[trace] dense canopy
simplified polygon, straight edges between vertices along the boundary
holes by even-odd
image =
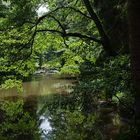
[[[139,125],[140,120],[139,101],[140,97],[139,92],[139,78],[140,71],[139,70],[139,42],[140,38],[139,31],[139,14],[140,4],[135,0],[131,3],[126,0],[47,0],[0,0],[0,88],[8,89],[9,88],[17,87],[18,92],[23,92],[22,86],[23,82],[27,81],[35,74],[39,71],[57,71],[57,74],[61,77],[77,79],[76,85],[73,90],[70,96],[71,103],[63,103],[70,108],[72,103],[76,109],[81,108],[81,115],[79,116],[84,122],[83,126],[89,123],[86,119],[86,114],[91,122],[100,119],[98,118],[91,119],[85,108],[90,108],[92,113],[93,111],[92,107],[95,101],[98,103],[104,101],[116,107],[120,118],[122,117],[129,121],[127,131],[123,132],[126,128],[120,128],[117,136],[115,137],[121,140],[132,139],[134,136],[139,137]],[[52,135],[50,136],[50,140],[60,139],[64,132],[52,131]],[[82,134],[86,133],[87,135],[77,137],[77,140],[83,140],[88,139],[89,135],[83,130],[81,130]],[[70,119],[76,115],[80,115],[73,112],[64,110],[64,115],[70,115]],[[72,140],[76,134],[71,132],[76,129],[67,127],[71,136],[69,140]],[[91,139],[101,139],[101,134],[94,132],[92,127],[89,128],[96,134]],[[53,114],[52,121],[55,121],[60,114],[58,115],[48,110]],[[19,104],[23,105],[22,101],[14,103],[20,106]],[[0,134],[0,139],[4,134],[4,130]],[[24,116],[30,118],[29,113]],[[0,111],[6,109],[3,106]],[[61,117],[57,120],[63,121]],[[53,122],[53,123],[55,127],[58,125]],[[31,130],[33,126],[37,127],[35,123],[31,128]],[[95,117],[95,113],[91,114]],[[34,129],[35,133],[38,130]]]

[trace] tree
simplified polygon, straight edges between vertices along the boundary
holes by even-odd
[[[135,99],[135,108],[136,122],[138,127],[140,127],[140,13],[139,15],[140,7],[140,1],[136,0],[129,0],[129,8],[128,6],[129,20],[130,36],[130,44],[131,58],[132,72],[133,82],[136,90]]]
[[[92,6],[92,2],[88,0],[79,1],[75,0],[73,1],[69,0],[63,1],[64,0],[60,1],[59,2],[55,0],[51,1],[47,1],[42,2],[38,0],[32,1],[25,0],[21,2],[18,2],[14,0],[10,0],[10,2],[8,6],[9,10],[8,18],[9,18],[12,27],[22,26],[26,24],[30,25],[31,26],[32,34],[32,39],[30,40],[34,40],[35,36],[40,32],[47,32],[56,33],[63,37],[66,40],[71,37],[77,37],[81,39],[86,39],[83,41],[87,43],[90,41],[95,42],[103,46],[104,50],[106,51],[108,55],[113,56],[117,55],[115,48],[110,37],[104,28],[103,23],[102,25],[103,20],[100,20],[100,19],[95,11],[97,11],[95,7],[97,5]],[[35,12],[39,6],[39,4],[42,5],[48,5],[48,12],[46,13],[42,16],[38,18],[36,13]],[[108,3],[115,3],[112,1]],[[44,28],[40,28],[41,25]],[[28,42],[32,44],[32,41]],[[34,22],[35,20],[36,18],[36,22]],[[97,3],[96,0],[95,3]]]
[[[0,73],[2,76],[0,80],[1,81],[9,78],[14,79],[6,83],[14,83],[15,79],[12,76],[19,75],[27,75],[28,71],[34,67],[34,61],[40,58],[40,67],[42,62],[42,55],[52,55],[52,59],[54,59],[53,54],[60,55],[62,64],[63,68],[61,70],[65,72],[75,72],[79,73],[79,65],[88,59],[93,62],[92,65],[94,68],[92,72],[92,79],[88,81],[90,86],[86,88],[91,94],[95,93],[106,94],[106,98],[109,94],[110,98],[120,92],[125,93],[130,91],[127,85],[129,68],[128,63],[129,57],[121,57],[115,60],[114,58],[117,54],[116,47],[122,47],[125,41],[123,36],[121,43],[119,42],[120,38],[115,39],[114,34],[118,33],[114,30],[113,34],[107,31],[111,24],[113,19],[106,21],[103,13],[106,9],[104,9],[104,5],[96,7],[102,0],[99,1],[95,0],[60,0],[62,1],[54,0],[49,0],[45,1],[37,0],[30,1],[26,0],[19,1],[15,0],[10,0],[7,10],[9,15],[4,14],[4,7],[1,13],[0,32],[1,30],[0,41]],[[140,112],[139,101],[140,97],[138,93],[140,92],[139,84],[140,80],[139,73],[139,50],[138,45],[140,44],[138,40],[140,35],[137,30],[138,28],[137,21],[138,15],[137,17],[138,8],[134,9],[137,5],[133,4],[137,0],[133,0],[130,4],[130,18],[131,44],[132,62],[135,86],[137,91],[136,98],[136,111],[137,109],[136,119],[138,120]],[[95,54],[95,48],[103,48],[107,55],[112,57],[106,57],[108,60],[103,56],[98,59],[98,64],[91,54]],[[45,5],[48,7],[48,11],[39,17],[36,11],[41,5]],[[108,2],[104,0],[108,8],[114,9],[114,5],[119,8],[121,4],[116,3],[112,0]],[[84,98],[86,99],[91,97],[83,90]],[[102,13],[98,15],[98,8],[103,9]],[[101,53],[100,49],[98,49],[98,58]],[[122,72],[122,68],[128,68],[127,70]],[[121,17],[119,16],[119,20],[126,21]],[[87,101],[84,106],[89,108]],[[126,16],[126,9],[123,14]],[[118,35],[122,35],[119,28],[120,32]],[[113,14],[109,11],[109,15]],[[90,88],[94,85],[94,89]],[[2,78],[5,73],[5,78]],[[114,11],[116,12],[117,7]],[[42,38],[44,38],[44,42]],[[85,80],[83,84],[85,84]]]
[[[100,20],[95,12],[93,6],[92,8],[91,4],[89,0],[83,0],[85,1],[73,2],[67,2],[61,1],[63,2],[58,3],[55,1],[50,4],[54,3],[55,6],[50,6],[48,1],[48,3],[50,10],[49,12],[45,14],[37,20],[36,25],[40,24],[45,18],[48,18],[55,21],[59,27],[59,30],[53,29],[46,29],[36,30],[36,32],[41,32],[46,31],[60,34],[63,37],[76,37],[83,38],[94,41],[98,43],[102,44],[103,47],[107,54],[111,56],[115,56],[117,54],[111,44],[111,42],[102,25]],[[90,19],[90,22],[93,22],[96,27],[97,31],[98,30],[100,40],[98,37],[94,37],[94,35],[90,34],[91,35],[87,34],[87,31],[85,31],[84,35],[82,32],[78,32],[77,28],[75,33],[73,30],[74,26],[71,26],[67,25],[66,27],[66,23],[71,24],[69,25],[74,25],[74,19],[71,15],[71,13],[74,13],[80,17],[80,15],[83,23],[83,19],[85,23],[87,22],[85,21]],[[80,6],[80,8],[78,8],[76,7]],[[62,17],[61,18],[59,17],[58,16],[58,15]],[[85,29],[86,28],[87,28],[85,24]],[[71,21],[68,19],[72,19]],[[79,28],[81,29],[81,25]],[[76,18],[75,15],[74,17]],[[69,14],[68,12],[69,10]],[[81,9],[83,10],[80,10]]]
[[[93,4],[98,15],[101,21],[104,28],[104,29],[109,37],[110,41],[111,39],[111,44],[116,51],[119,52],[124,53],[129,52],[128,41],[128,26],[127,9],[127,0],[109,0],[111,1],[105,0],[94,0]]]
[[[33,70],[34,65],[32,60],[27,60],[31,54],[32,52],[32,47],[33,41],[30,37],[32,34],[31,28],[32,24],[31,25],[32,18],[30,17],[36,17],[32,15],[36,14],[37,15],[35,11],[34,12],[30,11],[31,3],[30,6],[26,0],[25,0],[21,2],[17,2],[13,0],[12,0],[8,2],[10,3],[3,2],[5,1],[0,1],[1,5],[3,8],[1,12],[0,19],[0,50],[1,48],[0,55],[0,83],[8,79],[14,79],[12,80],[19,79],[24,79],[22,78],[28,76],[30,69],[29,71],[30,67]],[[25,11],[27,12],[23,12],[23,8]],[[24,2],[24,6],[22,5]],[[28,16],[25,15],[27,14]]]
[[[5,17],[5,13],[7,9],[6,5],[3,4],[1,0],[0,1],[0,9],[1,9],[0,13],[0,17]]]

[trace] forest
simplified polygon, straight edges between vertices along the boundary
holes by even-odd
[[[0,140],[140,140],[140,59],[140,1],[136,0],[0,0]]]

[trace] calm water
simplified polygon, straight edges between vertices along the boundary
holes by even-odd
[[[21,94],[17,93],[16,89],[5,90],[1,90],[0,93],[0,140],[62,140],[111,140],[113,135],[114,135],[120,126],[120,122],[119,117],[116,113],[112,113],[112,108],[105,109],[101,112],[97,114],[98,107],[94,104],[92,95],[88,94],[90,93],[84,94],[72,93],[73,80],[56,79],[49,75],[47,76],[43,76],[33,77],[32,81],[23,83],[23,93]]]
[[[20,107],[22,104],[22,112],[25,112],[22,114],[24,117],[24,113],[28,112],[33,121],[37,121],[36,122],[38,128],[35,128],[39,131],[39,135],[40,135],[37,139],[45,139],[47,140],[47,135],[51,130],[52,132],[52,127],[48,119],[51,115],[52,114],[48,114],[49,112],[50,105],[52,104],[52,106],[55,105],[54,101],[55,102],[56,101],[56,107],[57,111],[61,106],[61,100],[62,96],[65,96],[72,92],[72,84],[73,80],[57,79],[50,75],[46,75],[48,76],[37,76],[32,78],[32,81],[26,82],[23,83],[23,93],[18,93],[16,89],[15,88],[7,90],[0,90],[0,98],[1,104],[5,103],[6,104],[8,100],[8,103],[11,108],[11,110],[13,109],[13,115],[15,110],[12,107],[12,106],[15,102],[15,106],[20,104]],[[6,138],[9,137],[9,139],[12,139],[12,135],[15,135],[13,134],[10,135],[8,134],[5,135]],[[17,139],[21,139],[23,137],[18,138],[15,136]],[[27,128],[29,124],[24,123],[27,125]],[[54,108],[50,111],[52,111],[56,108]],[[18,121],[13,123],[17,123],[18,125]],[[31,139],[34,139],[36,138],[32,137]],[[6,117],[11,117],[7,115]],[[12,132],[8,131],[6,131],[10,133]],[[27,137],[27,139],[30,139],[30,138]],[[11,123],[9,119],[9,123]],[[17,127],[19,125],[15,126]],[[15,116],[10,116],[13,117]]]
[[[48,96],[50,94],[55,94],[57,93],[62,94],[66,92],[70,92],[72,90],[68,87],[72,84],[72,80],[59,79],[54,77],[50,75],[46,75],[48,76],[37,76],[32,78],[32,81],[26,82],[23,83],[23,93],[21,94],[20,95],[24,97],[27,97],[32,95],[35,96]],[[19,92],[18,94],[17,91],[14,87],[13,89],[7,90],[1,90],[0,92],[1,98],[3,98],[7,96],[19,96]]]

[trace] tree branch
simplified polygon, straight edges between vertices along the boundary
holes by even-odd
[[[85,6],[89,14],[96,25],[97,28],[100,35],[102,39],[102,44],[104,48],[105,51],[111,56],[116,56],[117,54],[113,49],[111,45],[110,40],[106,33],[105,32],[101,23],[98,17],[94,11],[91,5],[89,0],[83,0]]]
[[[37,20],[36,24],[40,23],[40,21],[41,21],[48,16],[55,12],[56,12],[61,9],[70,9],[86,17],[86,18],[93,19],[91,17],[80,11],[80,10],[70,6],[60,6],[62,7],[58,7],[52,11],[49,12],[42,16]]]
[[[65,33],[66,33],[65,29],[59,20],[54,17],[55,16],[49,15],[49,17],[53,18],[58,24],[61,28],[64,34]]]
[[[45,32],[58,33],[59,34],[63,37],[76,37],[88,39],[94,41],[98,43],[102,43],[102,41],[93,37],[85,35],[78,33],[65,33],[67,32],[64,33],[60,31],[56,30],[51,29],[53,30],[49,29],[39,29],[41,30],[36,30],[36,32]]]
[[[88,39],[94,41],[98,43],[102,43],[102,41],[93,37],[85,35],[78,33],[66,33],[66,36],[76,37]]]
[[[121,105],[125,107],[124,108],[128,109],[134,113],[134,111],[135,113],[134,108],[130,107],[132,108],[128,108],[128,105],[121,101],[121,99],[116,95],[114,95],[118,100]]]
[[[89,19],[93,19],[91,17],[80,11],[80,10],[70,6],[66,7],[64,7],[62,8],[70,9],[84,16]]]

